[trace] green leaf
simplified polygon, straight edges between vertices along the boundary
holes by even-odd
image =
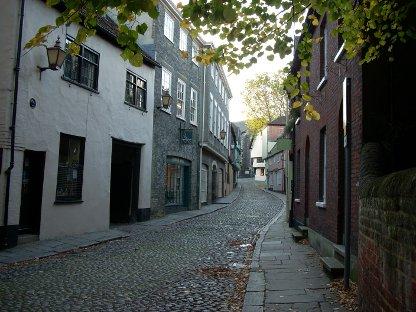
[[[224,8],[223,13],[224,20],[229,23],[231,23],[235,21],[237,17],[237,13],[236,12],[232,7],[228,6]]]
[[[132,65],[136,67],[140,67],[143,63],[143,55],[140,53],[135,53],[133,57],[129,59],[129,61]]]

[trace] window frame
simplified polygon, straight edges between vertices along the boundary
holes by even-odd
[[[326,127],[323,127],[320,131],[320,143],[319,166],[319,184],[318,199],[317,206],[323,207],[326,203],[327,189],[327,150],[328,152],[327,143],[327,138]]]
[[[143,111],[147,112],[147,80],[127,69],[126,72],[125,98],[123,102],[127,105]],[[144,103],[143,107],[132,104],[127,101],[126,100],[126,96],[127,86],[128,84],[132,84],[135,88],[133,93],[134,103],[136,103],[137,99],[136,100],[137,92],[137,88],[143,89],[144,93]],[[127,75],[130,75],[134,77],[135,82],[133,83],[129,81],[128,82]],[[144,88],[138,85],[137,83],[138,79],[144,83]]]
[[[317,90],[320,90],[326,82],[327,81],[328,69],[328,39],[327,18],[325,14],[321,20],[321,22],[319,28],[319,36],[322,38],[320,42],[319,49],[319,73],[320,81],[317,87]]]
[[[213,132],[213,126],[214,108],[214,102],[213,95],[210,91],[210,109],[209,113],[208,118],[209,129],[212,134]]]
[[[164,25],[164,35],[167,39],[173,43],[174,43],[174,37],[175,25],[175,21],[173,17],[166,11],[165,10]]]
[[[55,204],[75,203],[82,202],[83,180],[84,182],[83,176],[84,172],[85,152],[85,143],[86,139],[83,137],[67,134],[61,132],[59,141],[58,162],[57,179],[56,183],[55,196]],[[79,196],[58,196],[58,191],[60,187],[60,177],[59,179],[60,173],[60,166],[63,166],[61,160],[61,155],[62,157],[61,151],[63,138],[66,138],[68,141],[68,152],[69,152],[71,140],[79,140],[79,144],[80,148],[79,153],[79,167],[77,173],[77,184],[79,184]],[[69,162],[65,166],[70,166]],[[67,155],[67,156],[69,160],[69,155]]]
[[[196,57],[198,53],[197,50],[198,52],[199,47],[193,40],[192,43],[191,51],[192,57],[192,61],[195,65],[199,66],[199,64],[197,60],[196,61]]]
[[[169,90],[168,88],[169,95],[173,96],[172,95],[172,74],[169,70],[164,67],[162,67],[161,87],[161,97],[160,101],[162,101],[162,96],[164,88],[164,74],[168,74],[169,78]],[[171,110],[172,106],[171,104],[168,109],[163,109],[165,108],[161,107],[161,110],[167,113],[171,114]]]
[[[195,89],[191,87],[190,94],[190,123],[196,126],[198,122],[198,93]],[[194,118],[191,117],[193,116]]]
[[[186,84],[185,82],[178,78],[177,82],[176,99],[176,117],[181,118],[179,119],[185,120],[186,112],[185,114],[186,108]],[[181,114],[178,114],[180,110],[179,109],[179,102],[182,102]],[[182,94],[183,99],[180,99],[180,94]],[[181,90],[181,87],[183,87],[183,90]]]
[[[184,29],[180,28],[179,48],[179,50],[187,52],[188,50],[188,37],[187,33]]]
[[[100,53],[91,48],[90,48],[83,44],[78,44],[75,42],[75,38],[71,37],[72,36],[67,35],[65,39],[65,43],[66,47],[69,43],[75,43],[81,48],[78,54],[74,56],[68,54],[65,58],[63,65],[63,72],[62,79],[70,82],[76,85],[94,92],[98,93],[99,68],[100,58]],[[93,88],[81,81],[82,69],[86,67],[82,66],[86,62],[94,66],[95,66],[96,70],[94,79]],[[76,73],[76,79],[67,76],[66,73],[67,59],[72,57],[76,57],[78,63],[78,67]],[[86,50],[93,54],[97,56],[97,62],[95,63],[86,58],[83,54],[85,50]],[[71,72],[72,75],[72,69]]]

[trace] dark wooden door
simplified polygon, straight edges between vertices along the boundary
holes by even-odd
[[[45,156],[45,152],[39,152],[26,150],[24,153],[23,172],[22,177],[21,202],[19,225],[19,234],[39,234],[41,215],[41,211],[43,187]]]

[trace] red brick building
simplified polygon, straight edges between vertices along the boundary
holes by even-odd
[[[346,77],[351,77],[351,142],[351,166],[351,251],[354,265],[358,251],[358,186],[360,166],[360,153],[362,133],[362,111],[361,106],[362,72],[357,60],[346,60],[342,55],[342,41],[331,34],[337,23],[329,22],[325,15],[320,20],[320,26],[310,28],[314,38],[322,37],[321,43],[313,45],[309,82],[310,92],[313,98],[312,103],[321,116],[320,121],[306,121],[303,111],[294,129],[294,201],[292,211],[294,224],[307,226],[310,243],[322,256],[333,257],[338,250],[338,255],[343,255],[344,235],[344,145],[343,122],[343,82]],[[296,73],[300,65],[296,55],[292,67],[292,72]]]
[[[416,40],[396,44],[393,55],[381,57],[377,60],[363,66],[359,65],[357,59],[349,60],[342,56],[341,41],[330,34],[336,23],[328,23],[323,15],[317,28],[312,28],[314,37],[324,37],[320,44],[314,44],[310,69],[310,92],[313,97],[312,103],[321,114],[320,121],[306,121],[303,112],[293,131],[294,179],[294,200],[291,213],[294,225],[307,225],[310,243],[321,255],[339,258],[343,253],[344,231],[344,175],[345,169],[344,156],[343,111],[343,82],[346,77],[350,78],[349,101],[351,113],[350,137],[351,141],[351,229],[352,277],[358,279],[360,311],[416,311],[416,158],[412,151],[416,135],[416,107],[413,92],[416,81],[414,71],[416,67]],[[295,74],[300,67],[299,59],[295,56],[291,71]],[[394,62],[387,60],[393,56]]]

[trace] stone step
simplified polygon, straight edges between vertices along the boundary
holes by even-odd
[[[295,242],[299,242],[301,240],[305,238],[305,236],[300,232],[296,230],[292,230],[292,237]]]
[[[336,259],[342,263],[343,263],[345,256],[345,246],[343,245],[338,245],[334,244],[334,256]]]
[[[302,233],[305,238],[309,237],[308,236],[308,232],[309,228],[305,226],[298,226],[297,229],[300,233]]]
[[[324,270],[329,273],[332,277],[337,277],[343,274],[344,270],[344,266],[340,261],[333,257],[321,257],[321,262],[322,260]]]

